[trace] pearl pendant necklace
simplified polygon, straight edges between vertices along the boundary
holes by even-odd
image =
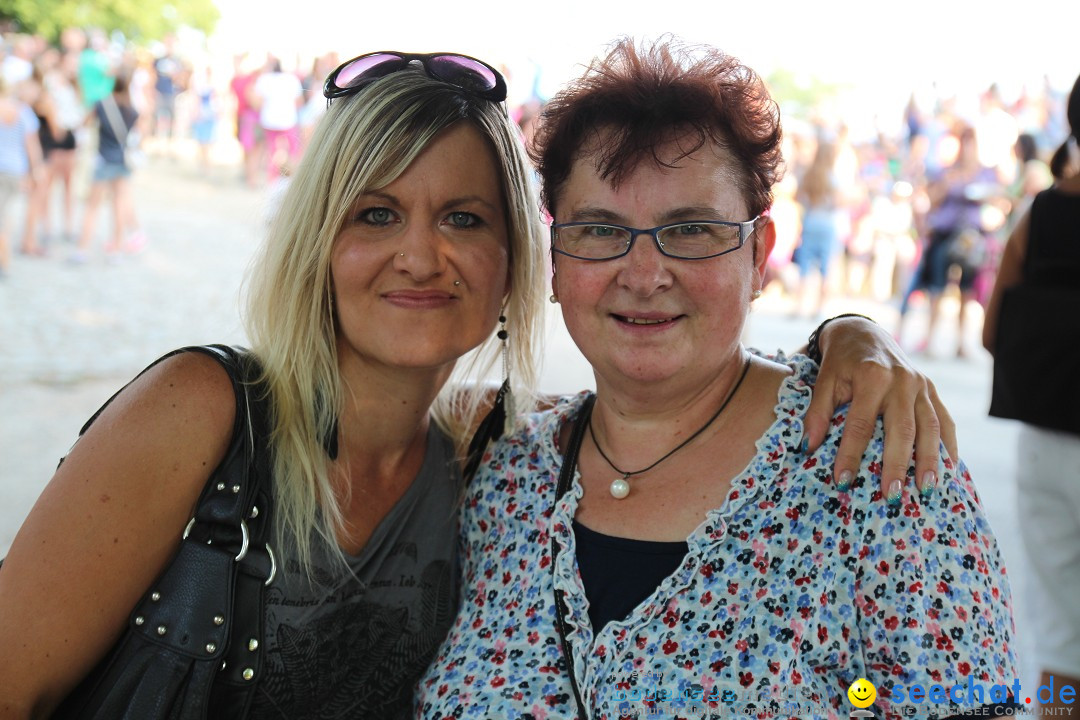
[[[627,474],[622,477],[614,479],[609,486],[609,490],[612,496],[617,499],[623,499],[629,495],[630,487],[628,480],[629,474]]]
[[[741,385],[748,372],[751,360],[749,355],[744,364],[743,370],[738,380],[715,413],[710,417],[706,423],[680,444],[651,464],[644,468],[634,471],[625,471],[616,466],[604,452],[595,436],[590,415],[588,429],[592,440],[598,452],[611,468],[622,475],[610,483],[609,492],[616,500],[622,500],[630,494],[629,477],[649,471],[687,445],[708,428],[719,416],[727,406]]]

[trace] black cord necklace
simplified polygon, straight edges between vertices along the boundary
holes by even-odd
[[[738,390],[746,376],[750,367],[751,359],[747,356],[742,373],[738,380],[716,412],[694,433],[673,449],[645,468],[634,471],[625,471],[617,467],[601,448],[594,433],[590,415],[588,427],[590,436],[599,453],[612,469],[619,473],[621,477],[614,479],[609,486],[609,491],[613,497],[620,500],[628,496],[630,491],[629,478],[646,472],[654,468],[687,445],[707,429],[722,413]]]

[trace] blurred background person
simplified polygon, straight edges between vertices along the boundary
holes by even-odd
[[[1080,306],[1080,156],[1076,146],[1080,129],[1080,78],[1076,80],[1066,110],[1071,133],[1050,162],[1057,185],[1037,194],[1009,238],[988,308],[982,336],[984,347],[995,356],[994,388],[990,414],[1024,421],[1018,440],[1017,483],[1022,543],[1035,588],[1036,652],[1041,684],[1080,686],[1080,551],[1080,393],[1076,383],[1080,370],[1080,319],[1075,312]],[[1050,706],[1059,714],[1071,713],[1073,705],[1052,694]]]
[[[799,181],[796,197],[802,207],[800,242],[793,256],[799,267],[799,288],[796,294],[796,315],[814,317],[821,315],[828,291],[830,266],[837,252],[841,228],[841,200],[836,175],[837,145],[826,140],[819,140],[813,161]]]
[[[37,232],[39,213],[38,209],[44,174],[44,163],[42,160],[37,172],[30,176],[26,183],[27,201],[20,247],[20,254],[31,257],[42,257],[46,251]],[[53,115],[53,110],[44,92],[40,67],[35,62],[31,67],[31,75],[13,86],[13,96],[31,109],[37,122],[36,126],[39,137],[38,149],[40,153],[43,140],[41,134],[43,123]]]
[[[108,96],[113,86],[113,63],[108,53],[108,41],[105,34],[102,30],[95,28],[89,31],[87,44],[81,52],[79,58],[78,81],[84,107],[90,110],[98,102]]]
[[[145,138],[153,136],[155,128],[157,95],[154,67],[154,57],[147,48],[136,48],[128,54],[124,64],[129,86],[128,93],[132,106],[138,114],[136,129],[140,137]]]
[[[964,126],[957,134],[957,149],[955,161],[926,186],[930,205],[926,219],[927,237],[916,274],[901,304],[898,333],[902,332],[911,297],[915,290],[925,290],[929,297],[929,322],[925,336],[915,345],[916,353],[930,350],[941,315],[942,295],[949,283],[958,285],[960,295],[956,337],[956,355],[963,358],[967,353],[964,343],[964,335],[969,315],[967,304],[975,298],[975,280],[983,260],[979,255],[985,253],[987,240],[982,214],[983,203],[1000,193],[996,172],[980,163],[975,130]]]
[[[37,113],[42,121],[39,134],[45,161],[45,172],[36,200],[35,210],[39,219],[42,236],[49,242],[54,239],[51,204],[54,185],[59,185],[61,194],[60,210],[62,231],[60,238],[70,243],[75,241],[74,209],[75,205],[74,177],[77,158],[77,132],[85,121],[86,113],[82,106],[77,85],[78,53],[51,51],[43,55],[40,61],[43,89],[38,108],[44,112]]]
[[[130,101],[127,80],[123,75],[116,77],[111,94],[94,106],[92,117],[97,120],[98,133],[97,156],[93,171],[93,179],[85,206],[82,229],[77,249],[69,258],[73,264],[83,264],[89,260],[89,253],[97,223],[97,213],[107,191],[110,197],[113,220],[113,231],[104,248],[108,260],[116,260],[121,249],[137,253],[145,244],[145,237],[139,227],[134,208],[130,185],[131,168],[128,156],[127,137],[139,118]]]
[[[870,297],[879,302],[886,302],[895,295],[898,288],[906,287],[910,280],[910,273],[917,254],[915,239],[913,235],[913,210],[911,205],[912,185],[903,180],[890,183],[887,191],[876,193],[871,201],[868,217],[864,219],[863,226],[867,235],[872,238],[872,256],[868,279],[868,290]]]
[[[176,109],[176,97],[185,89],[184,76],[184,66],[182,60],[175,50],[176,38],[173,34],[164,37],[162,53],[153,61],[155,99],[153,132],[156,139],[164,144],[166,152],[171,153],[175,129]]]
[[[191,90],[193,96],[191,130],[198,147],[198,168],[201,174],[205,176],[209,174],[211,164],[210,153],[217,125],[220,104],[213,80],[212,68],[208,63],[194,75]]]
[[[247,53],[233,56],[234,73],[230,83],[230,90],[234,98],[235,106],[235,133],[242,152],[243,178],[248,187],[256,187],[259,162],[263,144],[261,129],[259,125],[259,112],[252,102],[253,86],[260,73],[258,69],[249,70],[244,66],[249,62]]]
[[[763,288],[763,293],[778,292],[784,296],[790,295],[800,287],[798,280],[798,269],[793,263],[793,256],[801,234],[801,209],[795,197],[799,185],[793,173],[788,173],[774,185],[774,199],[769,212],[776,228],[776,241],[766,267]],[[799,296],[795,294],[795,301],[799,302]]]
[[[294,166],[299,156],[300,143],[299,132],[299,109],[303,101],[303,93],[300,81],[295,74],[283,72],[281,60],[270,55],[263,72],[257,79],[252,88],[252,104],[258,109],[260,126],[264,140],[264,151],[266,156],[267,184],[273,184],[274,180],[282,175],[282,169]]]
[[[21,84],[31,78],[34,54],[33,47],[33,40],[28,36],[20,34],[12,37],[7,43],[7,53],[0,64],[0,72],[9,89],[17,95]]]
[[[298,122],[300,135],[299,153],[303,153],[307,146],[318,122],[327,109],[326,101],[322,94],[322,86],[326,77],[339,63],[339,58],[337,52],[328,52],[317,57],[313,62],[311,71],[301,80],[304,102],[300,109]]]
[[[1009,191],[1014,199],[1010,215],[1010,231],[1027,211],[1035,195],[1053,184],[1054,177],[1048,164],[1040,157],[1036,138],[1031,133],[1020,133],[1013,148],[1016,164],[1016,177]]]
[[[10,250],[8,209],[28,176],[31,188],[42,172],[41,148],[38,136],[39,123],[31,108],[17,98],[0,75],[0,279],[6,274],[10,264]]]

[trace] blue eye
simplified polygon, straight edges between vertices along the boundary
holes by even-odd
[[[701,225],[693,224],[686,224],[682,225],[678,225],[676,229],[679,234],[686,235],[691,235],[705,232],[705,228]]]
[[[455,227],[463,228],[472,227],[480,223],[480,219],[472,213],[461,211],[451,213],[448,218],[449,223]]]
[[[376,207],[367,209],[361,212],[358,217],[363,222],[374,225],[386,225],[393,221],[394,215],[392,211],[383,207]]]

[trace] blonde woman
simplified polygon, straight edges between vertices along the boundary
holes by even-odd
[[[533,381],[543,266],[536,206],[516,132],[499,103],[430,75],[431,59],[362,86],[362,94],[335,99],[299,168],[252,276],[246,321],[273,408],[271,442],[277,576],[266,592],[264,669],[257,678],[251,716],[297,717],[329,688],[352,689],[341,706],[344,717],[395,717],[409,704],[410,690],[450,623],[456,589],[454,505],[460,474],[455,461],[482,395],[442,392],[456,369],[464,379],[482,377],[499,357],[495,326],[503,315],[515,380],[526,386]],[[236,406],[231,383],[214,359],[187,352],[157,364],[118,395],[75,445],[23,526],[0,573],[0,644],[26,650],[0,662],[0,718],[47,716],[111,648],[138,598],[169,563],[200,492],[230,445]],[[458,367],[458,358],[479,345],[480,353]]]

